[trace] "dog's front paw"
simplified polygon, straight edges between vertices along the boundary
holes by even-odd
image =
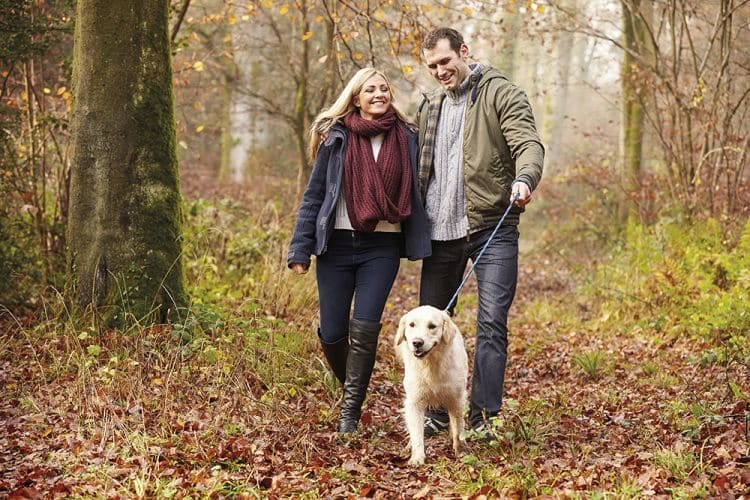
[[[425,454],[423,453],[421,454],[412,454],[410,459],[408,463],[413,466],[423,465],[425,461]]]
[[[452,448],[455,455],[458,456],[464,451],[466,450],[466,444],[464,440],[463,439],[459,439],[457,440],[453,440],[452,444]]]

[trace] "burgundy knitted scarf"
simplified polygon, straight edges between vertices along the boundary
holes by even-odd
[[[405,126],[398,118],[392,107],[382,116],[373,120],[366,120],[356,111],[345,116],[344,122],[350,133],[344,160],[344,193],[348,214],[353,228],[359,231],[372,232],[380,219],[393,223],[401,222],[411,214],[411,197],[412,177]],[[370,138],[385,132],[385,136],[377,160],[374,159]]]

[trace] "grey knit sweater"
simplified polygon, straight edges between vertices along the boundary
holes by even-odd
[[[429,182],[426,199],[426,210],[431,226],[431,236],[432,240],[447,241],[465,237],[469,229],[468,219],[466,215],[464,198],[463,147],[464,114],[468,97],[470,93],[470,78],[467,77],[454,91],[446,91],[446,97],[443,101],[436,133],[434,157],[434,175]],[[472,65],[472,72],[480,71],[481,65]]]

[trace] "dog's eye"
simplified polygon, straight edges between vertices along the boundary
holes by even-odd
[[[438,325],[436,325],[432,323],[428,323],[427,328],[428,326],[428,329],[433,330],[438,327],[436,326]]]
[[[411,321],[413,322],[410,322],[408,326],[411,328],[415,327],[415,322]]]

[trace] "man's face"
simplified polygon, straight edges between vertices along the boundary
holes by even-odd
[[[424,53],[428,68],[432,76],[447,90],[455,90],[460,84],[471,73],[467,63],[468,53],[468,48],[464,43],[457,54],[450,46],[449,39],[440,39],[434,48],[430,49],[425,49]]]

